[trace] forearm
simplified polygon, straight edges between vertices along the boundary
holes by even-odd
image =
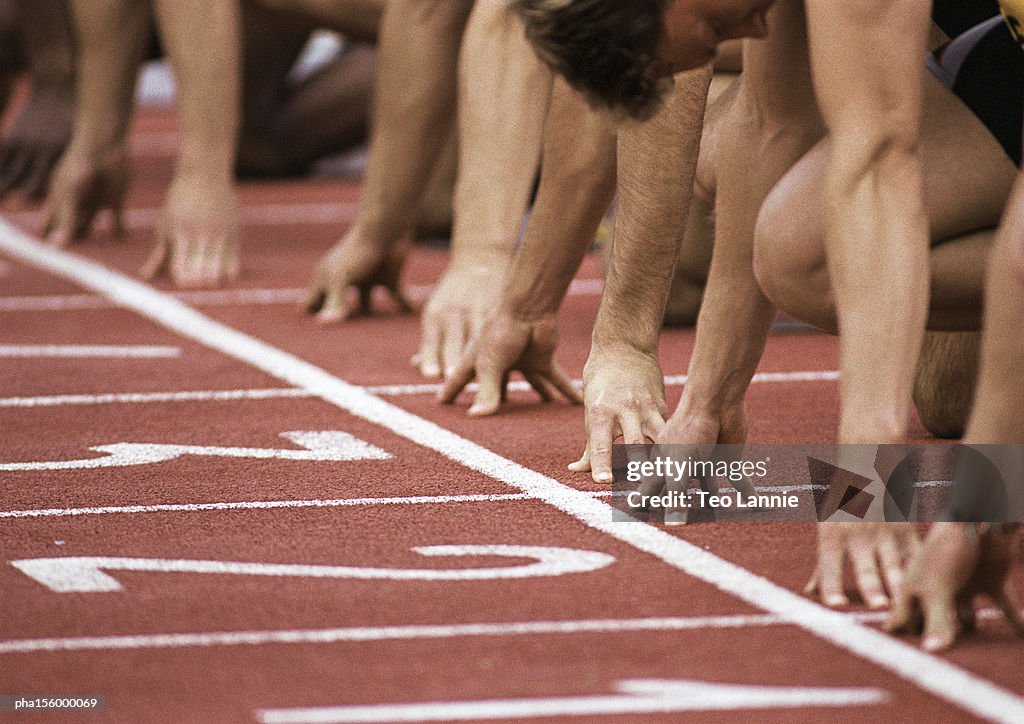
[[[874,163],[850,184],[842,170],[835,170],[827,181],[828,264],[835,296],[840,335],[841,397],[840,441],[847,442],[897,442],[903,437],[908,419],[912,381],[925,327],[928,298],[928,229],[922,202],[920,166],[913,154],[895,153]]]
[[[773,32],[765,41],[746,43],[743,58],[744,71],[738,82],[736,97],[723,121],[717,148],[716,168],[717,182],[715,240],[713,257],[697,327],[695,347],[690,359],[687,384],[676,415],[691,419],[720,419],[724,412],[741,407],[746,390],[760,360],[775,310],[763,293],[755,275],[755,241],[757,220],[762,204],[777,182],[823,134],[809,74],[802,3],[777,3],[770,21]]]
[[[150,14],[148,3],[143,0],[72,0],[71,8],[78,45],[76,85],[77,108],[71,148],[76,153],[89,156],[101,154],[124,142],[130,118],[135,81],[148,39]]]
[[[863,7],[811,5],[810,17],[812,35],[828,20],[846,28],[838,39],[829,24],[830,48],[818,48],[812,43],[815,85],[832,141],[832,154],[824,183],[828,266],[835,298],[840,337],[841,385],[840,443],[886,443],[899,441],[904,436],[908,418],[913,377],[924,331],[928,300],[928,228],[924,204],[923,177],[917,150],[923,102],[923,72],[919,60],[926,46],[930,3],[923,0],[876,0]],[[861,61],[864,52],[887,60],[866,66]]]
[[[178,113],[182,139],[178,159],[178,173],[199,173],[223,179],[231,179],[233,175],[240,111],[240,9],[237,0],[157,0],[156,5],[161,35],[178,83]]]
[[[647,123],[622,127],[618,137],[617,186],[619,194],[613,247],[604,293],[593,333],[594,349],[622,344],[652,354],[656,347],[681,235],[685,225],[698,153],[711,66],[676,76],[676,87],[662,109]]]
[[[454,115],[459,42],[472,4],[469,0],[388,0],[382,21],[374,105],[371,152],[364,185],[364,193],[356,226],[370,237],[390,246],[411,233],[416,222],[415,209],[441,150],[437,139],[445,135]]]
[[[537,58],[525,39],[520,19],[508,10],[505,0],[477,0],[467,26],[459,60],[459,172],[454,194],[453,265],[464,261],[505,264],[513,252],[535,178],[541,150],[544,122],[551,86],[551,73]]]
[[[558,78],[554,84],[551,103],[545,129],[543,160],[540,184],[531,216],[507,278],[502,303],[517,319],[532,320],[556,312],[583,257],[592,244],[598,226],[614,194],[616,170],[616,139],[614,127],[608,115],[591,109],[584,98]]]

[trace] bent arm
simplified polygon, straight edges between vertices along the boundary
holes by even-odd
[[[624,345],[653,355],[656,350],[680,238],[684,230],[698,154],[711,71],[709,66],[680,74],[675,78],[676,86],[664,107],[647,123],[627,126],[620,130],[618,138],[618,204],[613,248],[605,287],[593,334],[594,351]]]
[[[69,152],[87,155],[97,155],[124,142],[130,120],[135,79],[148,41],[150,15],[148,3],[143,0],[73,0],[71,7],[79,45],[78,70],[76,81],[77,108],[75,124]]]
[[[924,207],[922,170],[918,152],[923,101],[923,58],[926,48],[931,3],[926,0],[871,0],[859,3],[834,3],[816,0],[807,4],[814,82],[822,114],[832,137],[832,154],[825,178],[826,242],[829,271],[836,300],[842,373],[839,441],[845,443],[884,443],[900,441],[906,431],[914,370],[924,333],[928,299],[928,227]]]
[[[681,237],[684,232],[698,154],[711,71],[711,65],[676,76],[676,87],[662,109],[647,123],[621,128],[618,138],[617,188],[619,194],[614,241],[604,292],[593,332],[591,351],[584,370],[584,401],[586,405],[587,447],[581,459],[569,467],[576,471],[591,470],[595,482],[611,481],[611,443],[620,433],[627,444],[636,444],[660,435],[665,413],[663,377],[656,358],[659,334]]]
[[[237,0],[157,0],[156,7],[162,37],[179,86],[178,109],[182,138],[178,161],[178,173],[194,171],[232,178],[240,117],[240,9]]]
[[[509,272],[502,303],[515,317],[527,321],[556,312],[583,257],[591,245],[598,226],[613,197],[616,172],[615,132],[609,116],[591,109],[585,100],[559,78],[555,83],[545,131],[542,174],[536,201],[519,249]]]

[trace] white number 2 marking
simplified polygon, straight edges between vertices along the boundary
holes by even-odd
[[[517,565],[474,568],[437,569],[433,568],[385,568],[319,565],[252,563],[216,561],[104,557],[73,557],[28,559],[12,561],[12,566],[56,593],[110,592],[123,590],[120,583],[102,571],[141,571],[165,573],[190,573],[350,579],[438,581],[456,581],[512,579],[561,575],[594,571],[610,565],[616,559],[601,552],[556,547],[506,545],[437,545],[411,548],[419,555],[433,557],[495,556],[533,559],[532,562]]]

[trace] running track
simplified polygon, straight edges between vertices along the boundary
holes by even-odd
[[[0,238],[0,694],[105,695],[111,721],[374,721],[568,717],[608,721],[875,720],[1024,719],[1021,649],[1000,621],[986,617],[978,634],[947,656],[933,656],[877,631],[878,615],[830,612],[798,594],[813,565],[813,530],[801,525],[701,524],[680,528],[613,523],[600,488],[564,468],[581,449],[582,411],[564,404],[542,404],[520,389],[498,417],[471,421],[460,406],[440,407],[408,362],[417,342],[417,319],[392,312],[320,329],[297,310],[311,268],[353,217],[360,185],[343,180],[243,185],[246,271],[234,289],[182,294],[135,281],[170,166],[173,124],[151,112],[135,128],[136,177],[126,242],[99,235],[70,254],[46,249],[33,240],[39,217],[8,202]],[[830,441],[836,420],[836,346],[830,337],[784,329],[774,334],[750,397],[751,440],[762,442]],[[600,288],[597,260],[590,259],[564,308],[561,361],[579,377]],[[416,250],[405,277],[422,300],[444,265],[442,251]],[[682,372],[693,333],[670,330],[661,349],[668,374]],[[681,391],[677,378],[668,388],[673,403]]]

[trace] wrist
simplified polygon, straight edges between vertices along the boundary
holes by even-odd
[[[490,241],[479,241],[484,237],[474,237],[474,243],[459,242],[459,237],[464,235],[456,233],[453,237],[451,249],[451,260],[450,265],[468,269],[505,270],[509,268],[511,260],[515,253],[515,245],[502,240]]]
[[[233,185],[234,177],[235,151],[233,147],[201,146],[183,142],[175,168],[175,178],[182,178],[200,182]]]
[[[592,334],[592,348],[596,350],[611,350],[624,349],[652,356],[657,354],[659,334],[650,332],[649,325],[638,323],[635,317],[621,316],[607,311],[606,307],[607,294],[602,303]]]
[[[680,419],[695,420],[714,420],[719,421],[736,413],[743,414],[745,408],[744,391],[721,389],[710,390],[702,388],[700,384],[692,379],[688,379],[685,386],[674,416],[678,415]]]

